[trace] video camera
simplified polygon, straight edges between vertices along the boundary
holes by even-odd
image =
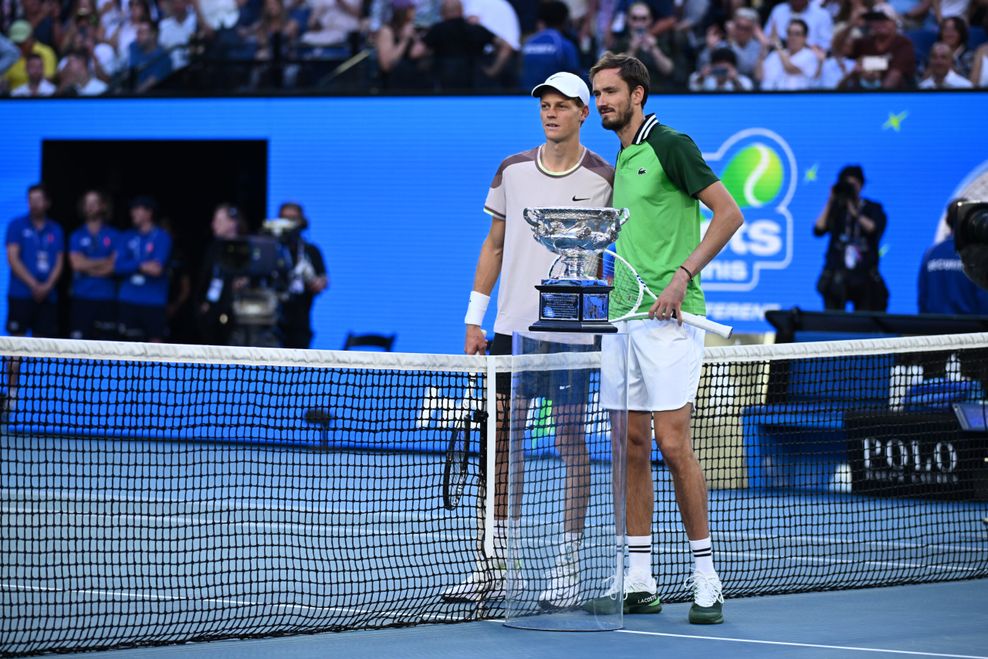
[[[988,289],[988,201],[963,201],[956,204],[957,219],[954,229],[956,251],[961,258],[965,274],[981,288]]]
[[[218,265],[227,278],[246,280],[245,285],[234,287],[231,304],[232,326],[229,343],[236,345],[278,347],[282,344],[278,330],[281,304],[292,292],[291,287],[297,276],[299,265],[294,258],[292,248],[298,241],[303,224],[297,221],[279,218],[265,221],[258,235],[222,241],[219,246]]]

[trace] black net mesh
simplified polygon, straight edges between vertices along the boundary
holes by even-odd
[[[370,354],[357,366],[332,353],[311,353],[317,364],[254,363],[281,352],[183,351],[142,359],[138,348],[104,343],[107,350],[138,351],[128,359],[58,355],[67,342],[3,339],[5,396],[0,449],[0,650],[5,655],[467,620],[504,615],[499,603],[443,603],[442,590],[466,577],[476,566],[486,428],[477,411],[490,410],[483,359]],[[694,417],[693,443],[709,484],[714,558],[729,597],[988,577],[988,444],[983,403],[988,385],[988,337],[978,335],[925,341],[858,342],[828,353],[783,346],[709,350]],[[689,598],[682,585],[693,565],[667,470],[656,454],[655,574],[665,602]],[[533,465],[543,465],[559,483],[560,464],[546,402],[533,400],[527,419]],[[450,440],[471,418],[463,494],[451,507],[443,488]],[[591,479],[607,473],[607,442],[590,445]],[[587,428],[604,428],[606,414],[592,390],[585,413]]]

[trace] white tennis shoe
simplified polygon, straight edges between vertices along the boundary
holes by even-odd
[[[539,596],[539,606],[545,610],[572,608],[579,603],[580,586],[579,577],[579,562],[576,555],[560,556],[549,574],[549,582],[547,587]]]
[[[453,603],[474,603],[492,600],[503,600],[505,596],[505,589],[506,567],[502,560],[494,559],[480,559],[473,572],[462,582],[445,590],[441,595],[443,601]]]

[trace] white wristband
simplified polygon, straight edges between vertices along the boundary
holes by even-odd
[[[465,324],[478,326],[482,325],[491,296],[473,290],[471,293],[467,312],[464,320]]]

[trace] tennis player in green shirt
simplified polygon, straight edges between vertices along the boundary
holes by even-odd
[[[703,359],[704,332],[678,320],[680,310],[704,316],[705,304],[699,274],[723,248],[744,221],[738,205],[704,160],[695,143],[688,136],[659,123],[654,114],[643,114],[650,82],[646,67],[635,57],[606,53],[591,70],[593,91],[603,127],[614,131],[622,142],[615,168],[613,206],[631,210],[616,243],[616,252],[630,263],[658,298],[636,303],[639,288],[633,272],[616,264],[610,307],[611,317],[638,314],[618,323],[621,336],[604,336],[601,399],[608,409],[628,409],[626,514],[629,561],[624,583],[625,613],[657,613],[662,609],[651,567],[654,490],[650,461],[653,423],[657,443],[672,477],[676,499],[695,560],[694,574],[688,583],[695,600],[688,617],[692,624],[722,623],[722,584],[714,568],[708,517],[707,485],[691,444],[690,421]],[[701,202],[713,212],[712,220],[701,238]],[[630,345],[627,351],[618,347],[625,339]]]

